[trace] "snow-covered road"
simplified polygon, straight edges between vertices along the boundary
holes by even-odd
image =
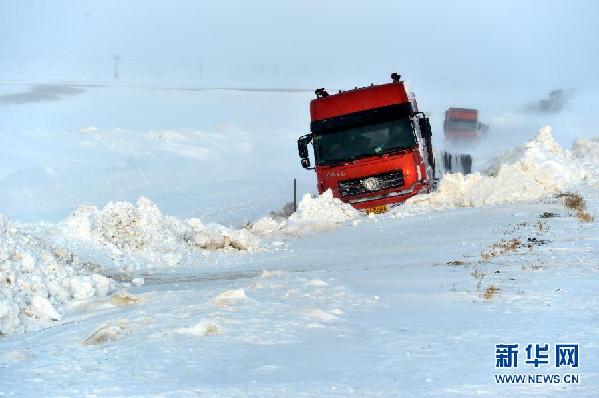
[[[128,289],[130,299],[100,298],[70,309],[60,325],[22,335],[15,335],[2,340],[0,391],[7,396],[33,396],[43,387],[45,396],[361,396],[458,396],[549,395],[566,390],[568,396],[590,396],[599,388],[598,329],[594,327],[599,320],[595,278],[599,272],[597,224],[582,224],[558,202],[546,203],[453,210],[397,219],[384,217],[289,241],[285,250],[239,257],[234,271],[206,273],[191,269],[146,277],[145,285]],[[580,386],[508,386],[494,384],[495,344],[506,342],[532,343],[575,342],[581,346]],[[484,260],[480,255],[501,240],[519,239],[523,246]],[[553,218],[539,218],[545,211],[559,215]],[[498,292],[485,297],[488,287],[495,286]],[[597,210],[597,198],[592,198],[591,208]]]

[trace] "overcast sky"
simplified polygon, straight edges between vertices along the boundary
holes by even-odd
[[[242,1],[135,0],[73,1],[0,0],[0,80],[75,80],[100,81],[112,79],[113,55],[121,54],[120,80],[153,84],[311,87],[321,84],[336,87],[386,80],[391,71],[397,71],[420,86],[433,86],[447,90],[466,86],[493,90],[515,89],[523,85],[539,90],[561,87],[578,89],[583,86],[598,87],[599,50],[599,3],[593,0],[559,1],[475,1],[350,1],[346,0]]]

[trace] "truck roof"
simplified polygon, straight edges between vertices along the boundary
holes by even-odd
[[[450,119],[471,120],[477,120],[478,116],[478,110],[470,108],[449,108],[446,112],[446,119]]]
[[[396,82],[359,88],[313,99],[310,104],[311,119],[313,122],[351,113],[409,102],[408,96],[403,81]]]

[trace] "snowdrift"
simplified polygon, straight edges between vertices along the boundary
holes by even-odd
[[[516,148],[498,157],[487,165],[481,172],[468,175],[456,174],[445,174],[439,183],[438,190],[431,194],[412,198],[406,202],[406,206],[397,209],[396,214],[404,212],[416,211],[423,208],[437,208],[474,207],[538,200],[584,181],[588,176],[588,171],[572,152],[562,148],[551,135],[551,127],[545,126],[539,130],[536,136],[522,147]],[[583,156],[593,151],[583,143],[573,150]]]
[[[163,215],[157,205],[147,198],[142,197],[137,202],[137,206],[129,202],[109,202],[102,210],[94,206],[81,206],[65,221],[65,231],[73,238],[96,242],[103,245],[107,245],[116,251],[125,250],[138,253],[164,253],[175,252],[190,248],[196,248],[209,250],[224,249],[247,250],[259,250],[259,241],[244,229],[234,230],[218,225],[204,226],[199,219],[194,218],[181,220],[175,217]]]
[[[204,262],[203,257],[216,253],[232,254],[264,251],[281,243],[274,240],[281,236],[297,236],[307,233],[331,229],[342,223],[359,218],[359,213],[349,205],[333,197],[330,191],[318,197],[306,194],[299,204],[297,212],[288,217],[274,216],[264,217],[253,224],[237,229],[215,224],[204,225],[198,218],[183,219],[164,215],[155,203],[143,196],[135,204],[128,202],[111,202],[100,209],[94,206],[79,206],[67,220],[52,227],[51,239],[64,245],[81,257],[110,269],[128,273],[155,268],[189,265],[196,266]]]
[[[349,221],[354,220],[360,217],[360,213],[350,205],[334,197],[331,190],[327,190],[321,195],[317,197],[313,197],[309,194],[305,194],[298,206],[297,211],[287,218],[277,218],[272,216],[261,218],[250,227],[250,231],[260,236],[270,236],[277,235],[298,236],[307,233],[332,229],[339,225]]]
[[[588,174],[587,178],[589,185],[596,187],[599,186],[599,137],[595,137],[590,139],[580,139],[575,141],[572,148],[572,152],[585,168]]]
[[[573,145],[572,151],[577,158],[587,161],[595,166],[599,165],[599,137],[595,137],[590,139],[580,139],[575,141]]]
[[[106,277],[90,271],[68,252],[62,249],[52,248],[44,242],[19,232],[5,217],[0,216],[0,335],[6,335],[15,332],[23,332],[60,319],[66,302],[89,299],[96,296],[104,296],[111,288],[111,280]]]
[[[154,202],[142,197],[134,204],[127,202],[110,202],[100,210],[94,206],[80,206],[66,221],[56,224],[40,224],[16,227],[0,215],[0,335],[31,330],[60,319],[68,302],[88,300],[105,295],[118,286],[117,282],[97,272],[122,271],[120,263],[134,263],[144,270],[157,263],[168,266],[177,265],[183,255],[210,251],[233,252],[262,250],[261,238],[269,239],[282,234],[293,235],[330,228],[358,217],[359,213],[350,206],[333,197],[330,191],[319,197],[304,196],[296,213],[286,219],[263,218],[249,228],[232,229],[219,225],[203,225],[199,219],[184,219],[163,215]],[[102,257],[99,253],[110,252]]]

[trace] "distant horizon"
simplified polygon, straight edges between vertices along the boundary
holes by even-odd
[[[580,89],[584,87],[599,88],[595,72],[599,66],[597,46],[599,9],[594,1],[492,1],[480,2],[469,0],[448,3],[438,0],[414,3],[379,1],[366,4],[356,1],[307,2],[296,0],[282,3],[270,1],[249,4],[232,0],[222,2],[181,0],[168,2],[106,0],[100,3],[85,3],[63,0],[47,3],[37,0],[0,3],[0,81],[69,81],[108,82],[113,80],[115,55],[119,55],[119,80],[128,82],[249,87],[310,87],[316,84],[342,88],[384,81],[391,72],[397,72],[420,87],[447,90],[517,90],[522,84],[533,90],[546,91],[556,88]],[[408,5],[411,18],[404,17]]]

